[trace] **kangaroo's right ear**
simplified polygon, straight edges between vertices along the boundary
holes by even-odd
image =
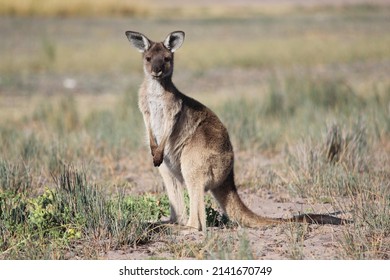
[[[126,31],[125,33],[128,39],[131,43],[138,51],[143,52],[147,51],[149,48],[151,44],[149,39],[144,35],[140,33],[132,31]]]

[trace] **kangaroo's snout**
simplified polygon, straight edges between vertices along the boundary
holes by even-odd
[[[151,74],[154,78],[158,78],[163,76],[163,74],[165,71],[164,61],[162,59],[158,59],[158,60],[153,62],[151,68]]]

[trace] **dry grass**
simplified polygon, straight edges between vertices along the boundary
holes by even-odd
[[[103,0],[96,1],[90,0],[84,0],[80,1],[74,0],[65,1],[55,0],[18,0],[14,1],[10,0],[3,0],[0,10],[0,14],[5,15],[28,16],[91,16],[114,15],[138,15],[140,16],[145,15],[147,8],[143,5],[136,1],[130,0],[125,1],[115,0],[111,1]]]

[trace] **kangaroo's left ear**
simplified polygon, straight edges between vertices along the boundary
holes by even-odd
[[[185,35],[186,34],[182,31],[174,31],[168,35],[164,41],[164,46],[172,52],[174,52],[178,49],[180,48],[184,41]]]

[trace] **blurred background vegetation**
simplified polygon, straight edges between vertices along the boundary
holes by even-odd
[[[237,154],[238,180],[240,184],[269,188],[275,191],[287,191],[288,195],[308,198],[314,201],[333,201],[334,197],[349,198],[358,209],[372,209],[370,217],[360,211],[361,217],[355,217],[363,224],[374,216],[376,220],[368,233],[360,228],[346,234],[344,256],[351,258],[388,257],[389,246],[380,248],[372,237],[388,238],[389,224],[386,219],[390,213],[390,173],[390,5],[386,0],[266,1],[243,0],[199,1],[71,0],[2,0],[0,7],[0,127],[0,217],[16,205],[24,212],[26,200],[8,200],[16,193],[40,198],[34,202],[40,207],[45,199],[53,199],[46,190],[56,186],[54,178],[64,176],[64,166],[75,166],[87,174],[87,181],[111,192],[124,191],[139,193],[162,190],[160,179],[152,169],[144,141],[143,121],[137,107],[137,91],[143,75],[140,55],[129,44],[124,34],[126,30],[140,31],[156,41],[161,40],[172,30],[186,31],[186,41],[176,55],[174,81],[179,89],[215,110],[228,128]],[[262,170],[245,170],[243,159],[254,154],[273,162],[266,176]],[[19,239],[8,241],[16,233],[0,225],[0,248],[8,253],[22,245]],[[384,195],[377,205],[369,204],[372,198],[366,194]],[[352,248],[348,242],[354,238],[363,244]],[[15,254],[19,258],[33,256]],[[53,252],[51,258],[61,258]],[[360,194],[364,199],[356,200]]]

